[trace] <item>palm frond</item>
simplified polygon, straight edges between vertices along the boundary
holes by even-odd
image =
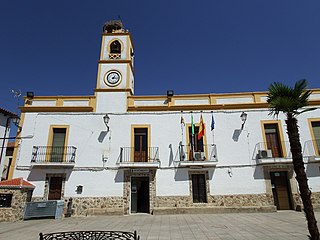
[[[308,101],[309,97],[312,92],[310,90],[306,90],[307,86],[307,80],[303,79],[296,82],[293,88],[287,86],[279,82],[275,82],[269,86],[269,90],[267,98],[267,102],[269,103],[269,111],[270,109],[269,115],[278,115],[279,112],[290,113],[296,115],[303,113],[298,111],[297,110],[308,105]]]

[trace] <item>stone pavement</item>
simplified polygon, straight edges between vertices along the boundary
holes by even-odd
[[[81,230],[111,230],[132,231],[136,229],[142,240],[162,240],[171,239],[182,240],[203,239],[244,240],[251,240],[255,239],[264,240],[268,239],[287,240],[297,240],[308,239],[306,221],[303,213],[291,211],[281,211],[273,213],[248,213],[210,214],[176,215],[144,215],[114,216],[103,216],[75,217],[53,220],[55,219],[43,219],[12,223],[0,223],[0,240],[15,240],[21,239],[26,240],[33,240],[38,239],[38,232],[50,233],[49,232]],[[320,219],[320,214],[318,211],[315,216]]]

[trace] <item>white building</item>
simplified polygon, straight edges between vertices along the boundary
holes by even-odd
[[[7,165],[6,152],[7,145],[9,136],[10,136],[10,125],[12,121],[16,122],[18,118],[16,114],[2,108],[0,108],[0,170],[1,176],[2,176],[4,171],[7,171],[5,169]],[[2,177],[1,178],[2,181]]]
[[[19,146],[14,153],[15,170],[10,172],[10,177],[23,177],[36,186],[33,195],[33,200],[48,199],[66,199],[73,198],[74,215],[101,214],[128,214],[138,212],[158,214],[165,213],[251,211],[274,211],[278,209],[295,209],[300,203],[297,185],[294,176],[285,124],[284,116],[274,119],[268,115],[268,106],[266,102],[267,92],[252,92],[228,94],[208,94],[174,95],[170,90],[166,96],[134,96],[134,72],[133,45],[131,35],[118,24],[105,24],[102,36],[102,44],[95,91],[93,96],[36,96],[26,99],[25,104],[22,108]],[[304,160],[315,206],[320,205],[320,159],[319,155],[320,109],[304,113],[298,117]],[[310,99],[310,106],[320,107],[320,89],[314,89]],[[197,140],[201,115],[205,128],[204,136]],[[191,117],[194,119],[195,127],[193,137]],[[212,131],[211,127],[213,117],[215,125]]]

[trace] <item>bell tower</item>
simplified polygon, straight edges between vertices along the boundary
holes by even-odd
[[[97,83],[96,85],[95,94],[97,98],[97,112],[125,112],[127,108],[127,95],[134,95],[134,54],[132,41],[129,31],[124,29],[121,21],[117,20],[113,20],[104,24],[103,28],[101,50],[98,65]]]

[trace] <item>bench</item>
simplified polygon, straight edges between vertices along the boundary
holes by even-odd
[[[39,240],[92,240],[105,240],[109,239],[116,240],[140,240],[140,236],[137,235],[136,231],[132,232],[114,231],[72,231],[68,232],[61,232],[42,234],[44,233],[39,233]]]

